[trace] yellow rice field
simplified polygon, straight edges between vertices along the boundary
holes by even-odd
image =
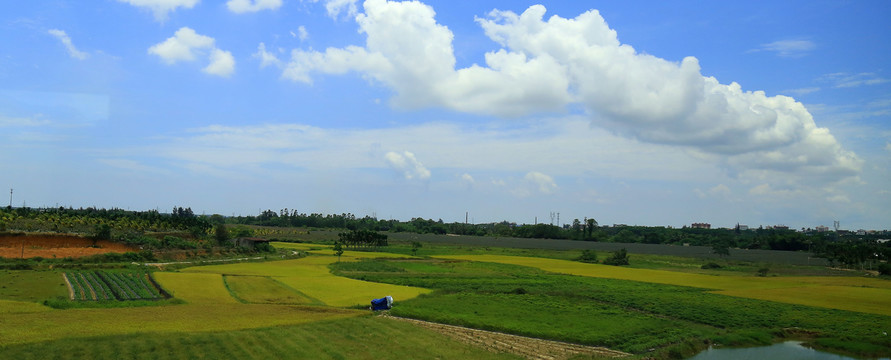
[[[364,311],[318,307],[254,304],[205,304],[128,308],[73,309],[26,313],[3,314],[3,324],[0,328],[0,346],[66,338],[70,338],[74,334],[85,337],[89,336],[110,335],[151,332],[192,332],[223,331],[294,324],[364,315]]]
[[[275,304],[320,304],[317,300],[311,299],[295,290],[272,278],[263,276],[225,276],[225,281],[230,291],[239,299],[248,303]]]
[[[695,287],[714,290],[717,294],[828,308],[886,315],[891,315],[891,285],[888,281],[879,279],[850,277],[791,277],[723,276],[683,273],[661,270],[639,269],[542,258],[492,255],[456,255],[452,256],[437,256],[442,258],[502,263],[533,267],[551,272],[575,275]]]
[[[239,302],[231,296],[223,281],[222,275],[210,273],[185,273],[155,272],[153,276],[157,282],[175,297],[192,304],[236,304]]]
[[[300,259],[287,260],[258,263],[243,263],[194,267],[181,270],[185,274],[220,275],[245,275],[269,277],[297,291],[301,294],[329,306],[345,307],[359,305],[369,305],[371,299],[378,298],[388,295],[393,296],[397,301],[409,299],[430,291],[429,289],[369,282],[362,281],[340,277],[331,274],[327,266],[332,263],[338,261],[337,256],[311,256]],[[353,261],[360,255],[364,257],[373,257],[378,255],[374,253],[361,252],[355,256],[347,256],[346,251],[341,260],[346,261]],[[388,257],[394,254],[382,253]]]
[[[31,302],[10,300],[6,300],[0,299],[0,315],[10,314],[17,313],[31,313],[40,312],[51,311],[54,309],[37,303]]]

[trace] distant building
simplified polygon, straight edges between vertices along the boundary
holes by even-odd
[[[707,223],[693,223],[691,226],[691,228],[708,229],[712,228],[711,227],[711,224]]]
[[[750,228],[746,225],[738,225],[738,229],[741,231],[746,231]]]
[[[828,232],[829,230],[830,229],[826,226],[820,225],[822,226],[817,226],[816,229],[817,232]]]
[[[777,225],[773,227],[773,229],[780,230],[788,230],[789,228],[788,226],[784,225]]]
[[[862,229],[858,229],[860,230],[857,230],[856,235],[861,236],[863,236],[867,234],[866,230]]]

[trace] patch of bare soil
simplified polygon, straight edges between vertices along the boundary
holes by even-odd
[[[140,250],[121,244],[108,241],[96,241],[94,247],[94,241],[83,237],[56,235],[23,235],[21,236],[6,236],[0,237],[0,257],[13,258],[28,258],[39,257],[48,258],[81,257],[109,253],[122,253]]]
[[[409,322],[433,330],[462,342],[485,348],[490,351],[511,353],[528,359],[541,360],[557,360],[566,359],[578,355],[586,355],[607,358],[615,358],[631,356],[631,354],[602,347],[595,347],[540,339],[469,328],[385,315],[389,318]]]

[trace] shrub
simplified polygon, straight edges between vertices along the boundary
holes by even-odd
[[[603,261],[603,264],[616,266],[629,265],[629,258],[627,254],[627,250],[624,248],[616,251],[608,258]]]
[[[701,269],[718,269],[722,268],[722,266],[718,264],[713,262],[710,262],[701,266]]]
[[[891,275],[891,264],[887,263],[883,263],[878,265],[878,270],[881,275]]]
[[[769,268],[760,268],[758,271],[758,276],[765,277],[766,277],[768,272],[769,272]]]
[[[587,250],[583,250],[581,255],[577,258],[574,260],[586,263],[596,263],[598,262],[596,252],[593,250],[589,250],[585,249]]]

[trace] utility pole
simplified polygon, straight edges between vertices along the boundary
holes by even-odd
[[[13,194],[13,190],[11,187],[10,192],[10,197],[9,206],[11,209],[12,205]]]

